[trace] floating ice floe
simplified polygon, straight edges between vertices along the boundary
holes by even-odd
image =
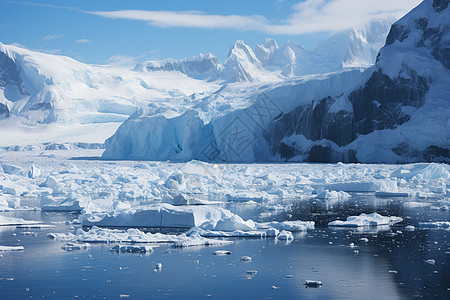
[[[206,230],[223,231],[237,231],[235,230],[248,231],[256,229],[256,223],[251,220],[244,221],[240,216],[234,214],[229,217],[225,217],[218,220],[214,220],[201,224],[201,228]]]
[[[175,235],[176,234],[146,233],[137,229],[131,228],[127,230],[123,230],[103,228],[93,226],[90,230],[86,232],[80,228],[73,233],[51,233],[47,234],[48,237],[59,240],[71,242],[88,243],[169,243],[176,247],[200,246],[207,245],[221,245],[233,243],[232,241],[219,240],[206,238],[194,233],[181,234]]]
[[[110,252],[111,251],[119,253],[149,253],[153,252],[153,247],[146,245],[142,245],[124,244],[118,244],[110,248]]]
[[[89,248],[92,246],[88,243],[74,243],[71,242],[67,243],[61,247],[64,250],[69,251],[85,249]]]
[[[242,256],[240,260],[244,262],[252,262],[252,258],[249,256]]]
[[[4,246],[0,245],[0,251],[23,251],[24,249],[24,247],[22,246]]]
[[[80,217],[82,225],[86,226],[135,227],[158,227],[181,228],[189,228],[199,226],[206,222],[212,222],[216,223],[220,220],[234,216],[230,211],[221,208],[208,206],[174,206],[170,204],[162,203],[132,208],[121,211],[117,211],[106,214],[85,214]]]
[[[231,255],[232,253],[231,251],[225,250],[217,250],[213,252],[213,254],[218,256]]]
[[[311,280],[306,280],[304,284],[307,287],[318,287],[322,286],[322,282],[321,281]]]
[[[389,216],[382,216],[377,213],[373,213],[369,214],[362,213],[361,215],[357,216],[352,216],[348,217],[346,221],[337,220],[332,222],[328,223],[328,226],[349,227],[377,226],[388,225],[392,225],[401,222],[403,219],[399,217]]]
[[[274,222],[257,223],[256,226],[259,229],[267,229],[274,228],[280,231],[284,230],[296,232],[303,231],[312,230],[315,226],[315,222],[313,221],[286,221],[280,222],[272,221]]]

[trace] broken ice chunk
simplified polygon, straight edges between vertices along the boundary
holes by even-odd
[[[320,281],[310,280],[306,280],[304,284],[307,287],[318,287],[322,286],[322,282]]]
[[[223,250],[217,250],[213,252],[213,254],[218,256],[231,255],[232,253],[231,251]]]
[[[153,248],[150,246],[143,245],[123,244],[119,244],[110,248],[110,250],[119,253],[149,253],[153,251]]]
[[[357,227],[366,226],[371,226],[392,225],[402,221],[403,219],[399,217],[382,216],[377,213],[372,213],[368,215],[364,213],[360,214],[362,215],[356,216],[352,216],[348,217],[346,221],[337,220],[332,222],[328,223],[328,226]]]
[[[61,247],[63,250],[70,251],[77,250],[86,249],[92,246],[88,243],[67,243]]]
[[[248,256],[242,256],[240,260],[244,262],[252,262],[252,258]]]

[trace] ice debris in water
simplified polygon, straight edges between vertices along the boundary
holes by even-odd
[[[231,255],[232,253],[231,251],[225,250],[217,250],[213,252],[213,254],[218,256]]]
[[[153,249],[151,246],[143,245],[123,244],[122,244],[118,244],[110,248],[111,251],[119,253],[150,253],[154,250]]]
[[[356,227],[369,226],[373,226],[392,225],[401,222],[403,219],[399,217],[389,216],[383,216],[376,213],[372,213],[368,215],[364,213],[360,214],[362,215],[356,216],[352,216],[348,217],[346,221],[338,220],[328,223],[328,226]]]
[[[249,256],[242,256],[240,260],[244,262],[252,262],[252,258]]]
[[[435,265],[435,260],[433,259],[428,259],[423,261],[428,264]]]
[[[172,234],[150,233],[146,233],[138,229],[132,228],[125,230],[101,228],[93,226],[90,230],[86,232],[80,228],[75,231],[75,233],[51,233],[47,234],[47,237],[70,242],[76,241],[78,242],[125,243],[170,243],[177,247],[182,247],[208,245],[218,245],[229,244],[233,241],[227,241],[211,239],[202,237],[197,234],[192,234],[188,235],[183,233],[178,235]]]
[[[306,280],[304,284],[307,287],[318,287],[322,286],[322,282],[321,281],[311,280]]]
[[[64,250],[69,251],[85,249],[89,248],[92,246],[88,243],[74,243],[68,242],[70,243],[67,243],[61,247]]]
[[[414,231],[415,229],[416,228],[412,225],[407,225],[405,228],[405,230],[410,231]]]

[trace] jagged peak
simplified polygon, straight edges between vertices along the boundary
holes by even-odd
[[[266,38],[264,42],[261,46],[263,46],[265,48],[272,48],[277,49],[279,48],[277,43],[275,39],[271,38]]]

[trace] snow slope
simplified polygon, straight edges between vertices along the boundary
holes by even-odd
[[[97,142],[102,142],[110,134],[139,107],[150,104],[153,110],[169,114],[182,112],[203,95],[218,89],[219,85],[190,78],[180,73],[168,74],[164,72],[145,73],[108,66],[87,65],[67,57],[36,52],[14,46],[0,44],[0,119],[1,125],[0,136],[2,145],[17,144],[21,141],[15,141],[16,136],[11,135],[11,131],[35,132],[24,136],[29,137],[28,142],[33,144],[35,135],[41,140],[56,142],[51,137],[56,137],[66,131],[65,140],[88,141],[93,139]],[[91,131],[82,136],[73,136],[70,127],[84,128],[86,124],[93,125]],[[97,131],[95,124],[104,124],[101,131]],[[50,140],[42,137],[50,132]]]
[[[171,118],[153,115],[144,110],[138,112],[120,126],[114,136],[107,140],[104,158],[121,158],[167,160],[185,160],[196,159],[212,161],[248,162],[278,160],[307,161],[387,162],[391,163],[415,161],[450,161],[450,91],[449,32],[448,1],[438,1],[426,0],[392,26],[384,47],[380,50],[375,66],[365,70],[342,71],[329,74],[299,77],[277,83],[243,84],[229,84],[204,99],[192,109],[181,115]],[[266,47],[276,48],[274,42],[268,41]],[[242,53],[247,53],[249,49],[241,44]],[[250,52],[248,62],[253,57]]]

